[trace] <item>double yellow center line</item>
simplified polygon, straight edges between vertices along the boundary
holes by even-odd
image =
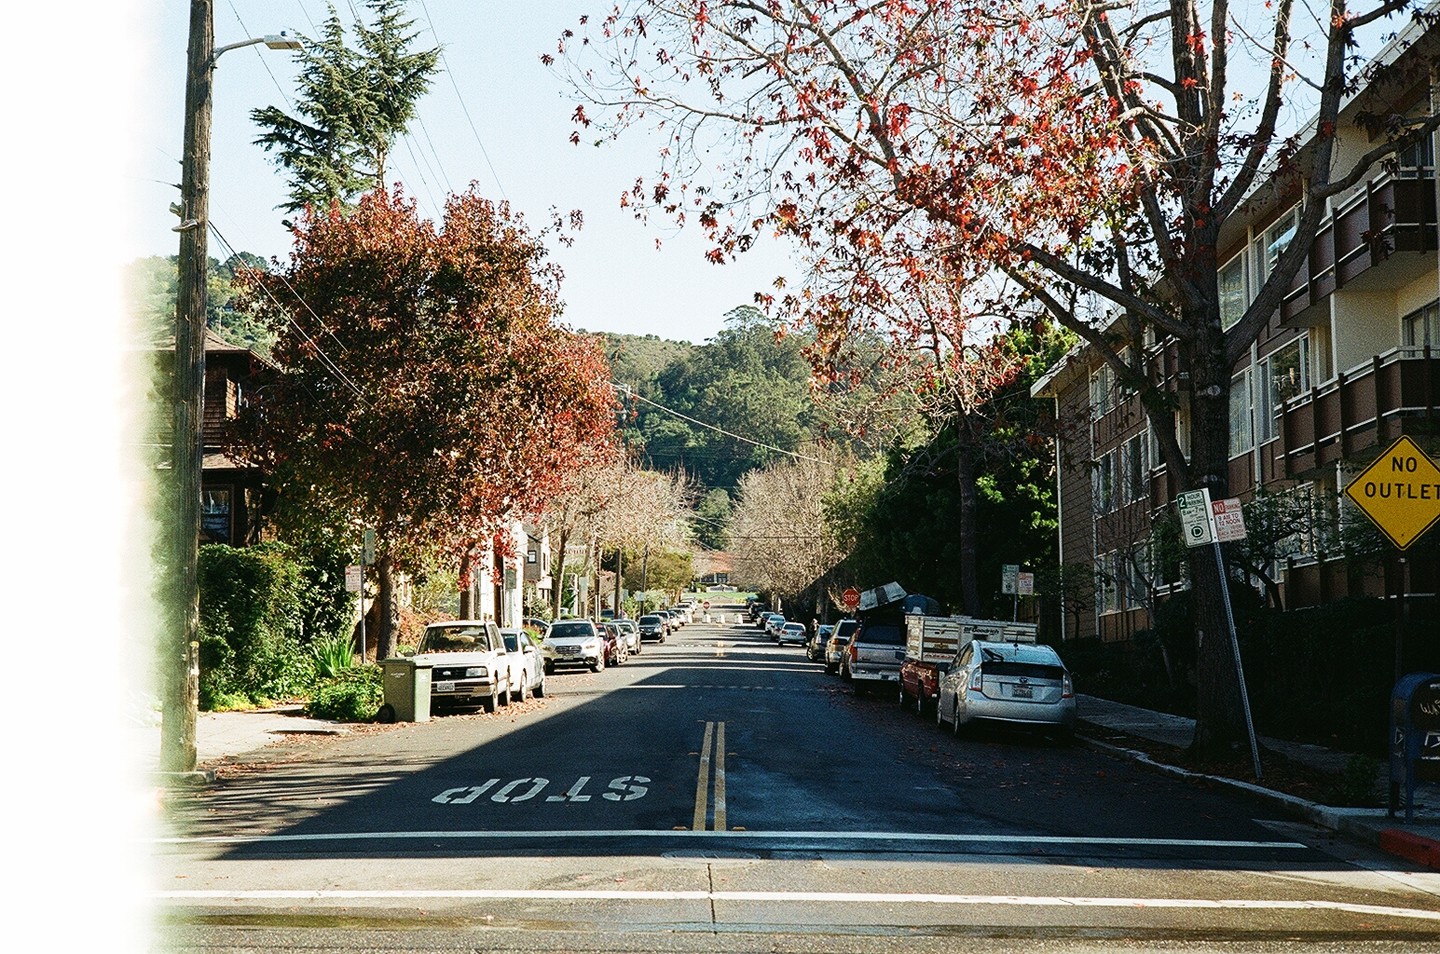
[[[727,831],[725,783],[725,722],[706,722],[700,756],[692,829],[699,831],[707,830],[707,823],[710,813],[709,809],[710,781],[713,765],[714,785],[713,816],[713,831]]]

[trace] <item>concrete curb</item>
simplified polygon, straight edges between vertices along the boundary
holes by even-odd
[[[1364,813],[1372,814],[1378,810],[1335,808],[1238,780],[1195,772],[1156,761],[1147,754],[1083,736],[1077,736],[1077,742],[1091,749],[1131,760],[1150,770],[1173,777],[1216,784],[1229,788],[1286,815],[1337,833],[1364,846],[1389,853],[1434,870],[1440,870],[1440,840],[1394,828],[1381,828],[1366,822]]]

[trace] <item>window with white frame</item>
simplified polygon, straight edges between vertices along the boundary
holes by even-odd
[[[1218,276],[1220,313],[1222,328],[1228,329],[1237,323],[1243,315],[1248,305],[1248,298],[1245,280],[1245,257],[1243,253],[1234,258],[1221,269]]]
[[[1420,349],[1428,346],[1434,348],[1440,345],[1440,300],[1429,304],[1407,315],[1402,318],[1402,342],[1407,347]]]
[[[1112,551],[1097,556],[1095,565],[1096,573],[1096,611],[1101,614],[1111,614],[1119,611],[1116,553]]]
[[[1310,386],[1309,371],[1310,364],[1308,335],[1301,336],[1267,356],[1260,364],[1259,408],[1256,422],[1261,444],[1278,436],[1277,422],[1282,404],[1308,391]]]
[[[1253,449],[1255,443],[1250,386],[1250,368],[1246,369],[1232,378],[1229,407],[1229,421],[1230,429],[1229,454],[1232,458],[1248,452]]]
[[[1111,451],[1102,455],[1093,462],[1092,477],[1093,507],[1095,514],[1106,514],[1115,509],[1115,452]]]
[[[1256,253],[1257,294],[1260,285],[1267,279],[1297,233],[1299,224],[1299,207],[1296,206],[1280,218],[1262,233]]]
[[[1105,415],[1113,407],[1112,396],[1114,380],[1112,370],[1109,365],[1103,365],[1090,375],[1090,399],[1092,420],[1097,420]]]

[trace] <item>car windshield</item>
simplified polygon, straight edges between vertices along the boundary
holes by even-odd
[[[456,626],[433,626],[427,627],[418,650],[419,653],[434,652],[449,652],[482,651],[488,649],[484,626],[471,624]]]
[[[552,624],[547,635],[552,638],[569,638],[588,637],[594,634],[593,624],[585,621],[566,621]]]
[[[858,621],[854,620],[843,620],[838,625],[836,631],[836,635],[848,640],[858,626]]]
[[[661,622],[660,617],[655,615],[646,615],[639,618],[639,623],[643,625],[653,625]]]

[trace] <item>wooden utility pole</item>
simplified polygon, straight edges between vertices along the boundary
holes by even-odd
[[[174,426],[171,464],[173,521],[169,605],[160,663],[164,682],[160,766],[163,772],[190,772],[196,768],[196,718],[198,706],[199,636],[198,554],[203,456],[203,400],[205,365],[207,238],[213,63],[213,5],[211,0],[191,0],[182,167],[178,290],[173,381]]]

